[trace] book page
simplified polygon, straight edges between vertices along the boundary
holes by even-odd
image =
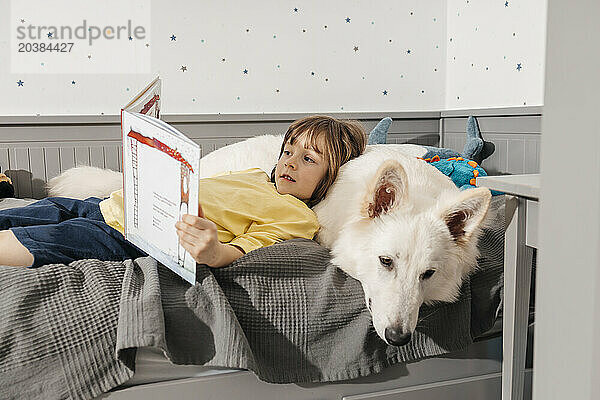
[[[123,107],[123,110],[148,115],[158,119],[160,115],[161,95],[161,81],[159,77],[157,77],[146,87],[131,100],[127,105]]]
[[[168,131],[174,135],[185,141],[193,143],[193,141],[186,136],[180,132],[175,128],[164,121],[153,118],[146,115],[139,114],[139,117],[160,128]]]
[[[186,213],[198,215],[198,187],[200,147],[179,132],[176,134],[158,124],[156,119],[122,110],[123,160],[124,182],[125,238],[135,245],[191,283],[195,283],[196,262],[180,245],[174,224]]]

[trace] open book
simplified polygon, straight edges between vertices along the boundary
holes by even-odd
[[[180,244],[174,224],[186,213],[198,215],[198,181],[201,149],[197,144],[168,124],[159,120],[161,79],[157,78],[121,110],[121,128],[123,148],[124,204],[125,215],[124,222],[125,238],[192,284],[195,283],[196,262]]]

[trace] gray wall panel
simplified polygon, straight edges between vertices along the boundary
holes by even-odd
[[[481,132],[494,133],[535,133],[539,134],[541,131],[541,116],[507,116],[505,117],[477,117],[478,124]],[[445,120],[445,128],[446,132],[466,132],[466,127],[467,117],[461,118],[449,118]]]
[[[90,164],[92,166],[93,166],[101,168],[105,168],[105,163],[104,150],[103,146],[92,146],[89,148]]]
[[[485,116],[477,117],[478,124],[482,135],[485,140],[493,142],[496,147],[495,153],[483,162],[483,166],[490,175],[509,174],[539,173],[539,146],[541,130],[541,115],[520,115],[518,116]],[[466,129],[467,117],[452,117],[444,119],[444,135],[445,146],[461,151],[466,140]]]
[[[44,194],[43,182],[76,165],[90,165],[120,171],[122,154],[119,125],[114,122],[80,123],[51,124],[15,123],[0,125],[0,165],[16,183],[17,194],[21,197],[32,196],[41,198]],[[490,174],[531,173],[539,171],[539,155],[540,115],[527,115],[523,109],[516,115],[498,115],[494,114],[478,117],[479,125],[485,139],[496,143],[496,151],[483,165]],[[280,117],[271,115],[264,118],[242,119],[237,122],[231,118],[222,121],[188,117],[174,118],[173,125],[201,146],[203,156],[221,147],[256,135],[284,133],[291,122],[298,116],[287,114]],[[443,138],[444,146],[461,152],[464,145],[467,116],[455,115],[441,119],[430,113],[413,113],[404,118],[399,117],[402,113],[389,113],[395,118],[388,134],[388,143],[410,143],[439,146]],[[368,132],[376,125],[380,118],[376,117],[360,121]]]
[[[79,142],[83,140],[98,141],[111,140],[120,139],[120,130],[118,125],[102,125],[90,124],[88,125],[66,125],[56,126],[52,125],[48,126],[41,125],[37,126],[15,125],[17,126],[0,126],[0,141],[8,143],[41,142],[39,141],[75,141]]]
[[[76,166],[75,157],[75,147],[70,147],[65,146],[60,148],[60,164],[61,172],[73,167]]]
[[[507,158],[508,146],[508,140],[499,138],[493,141],[496,145],[496,151],[491,161],[495,161],[497,163],[492,165],[491,174],[507,174],[508,172]]]
[[[29,158],[31,177],[31,188],[32,192],[31,197],[36,198],[41,198],[46,196],[45,184],[47,180],[46,173],[44,148],[39,147],[34,148],[29,148]]]
[[[438,132],[426,132],[428,133],[412,134],[393,134],[388,133],[387,139],[387,143],[392,143],[397,144],[408,143],[424,145],[433,146],[439,146],[440,142],[440,136]]]
[[[4,173],[5,171],[10,169],[9,161],[8,148],[4,147],[0,147],[0,172]]]
[[[249,123],[223,123],[187,124],[176,123],[172,125],[192,139],[215,138],[247,138],[266,134],[275,135],[285,133],[289,125],[289,122],[263,122]]]
[[[121,171],[121,167],[119,155],[121,151],[121,147],[118,145],[107,145],[103,147],[105,162],[105,168],[111,169],[117,171]]]
[[[524,165],[525,170],[524,173],[538,173],[539,171],[540,160],[539,155],[540,144],[540,140],[528,139],[525,142],[525,160]]]
[[[7,147],[8,161],[8,165],[5,171],[6,175],[12,180],[15,191],[15,196],[19,198],[18,191],[18,185],[19,187],[17,176],[16,160],[15,159],[16,157],[14,153],[14,147]]]
[[[14,149],[11,159],[11,169],[14,161],[14,168],[16,171],[16,175],[17,181],[15,187],[15,191],[19,197],[32,197],[32,186],[30,169],[29,154],[28,148],[19,147]]]
[[[57,176],[61,173],[60,160],[60,152],[59,148],[55,147],[46,147],[45,150],[45,173],[47,180],[49,180],[56,176]]]
[[[75,164],[78,165],[82,165],[89,166],[90,164],[90,151],[89,147],[82,147],[78,146],[74,148],[75,152]]]
[[[521,138],[513,139],[507,141],[507,172],[514,174],[524,174],[525,152],[525,140]]]
[[[495,139],[487,138],[495,144],[495,151],[493,155],[489,158],[483,162],[483,168],[487,171],[489,175],[498,175],[507,174],[507,151],[508,145],[507,140],[498,138],[499,139]]]
[[[170,124],[179,123],[222,123],[291,121],[311,115],[311,113],[301,113],[239,114],[233,113],[219,114],[161,114],[161,118]],[[118,125],[120,121],[120,115],[55,115],[53,116],[0,116],[0,125],[60,125],[69,124],[73,125],[96,124],[109,124]],[[334,112],[326,114],[334,117],[363,120],[378,120],[387,116],[396,119],[439,119],[442,113],[438,111],[420,111],[410,112],[402,111],[400,112]],[[512,115],[541,114],[540,107],[530,107],[516,107],[500,109],[490,109],[486,115]],[[482,113],[487,110],[479,109],[475,110],[461,110],[460,114],[455,111],[442,112],[450,116],[470,115],[474,112]]]

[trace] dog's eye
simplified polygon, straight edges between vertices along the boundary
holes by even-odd
[[[379,260],[380,262],[385,268],[390,269],[393,267],[393,261],[391,257],[381,256],[379,256]]]
[[[435,272],[435,270],[433,269],[429,269],[422,273],[421,275],[421,279],[424,280],[429,279]]]

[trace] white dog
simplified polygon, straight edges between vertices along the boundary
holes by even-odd
[[[488,189],[482,188],[460,191],[449,178],[424,161],[403,153],[402,145],[376,145],[368,147],[363,155],[345,164],[325,198],[313,208],[321,225],[316,239],[331,250],[333,258],[331,262],[362,283],[366,303],[373,317],[373,324],[379,336],[390,344],[401,345],[408,343],[416,327],[420,305],[438,301],[451,302],[457,299],[463,279],[475,268],[478,254],[477,243],[490,203],[491,195]]]
[[[316,240],[332,250],[332,263],[361,282],[376,332],[387,343],[400,346],[409,342],[417,323],[420,305],[438,301],[450,302],[457,299],[463,279],[475,268],[478,254],[477,243],[489,206],[491,196],[489,190],[482,188],[460,191],[450,179],[424,161],[415,158],[423,153],[423,147],[412,145],[390,145],[368,145],[364,154],[342,166],[337,179],[324,199],[314,207],[321,227]],[[240,170],[257,167],[269,174],[277,161],[283,136],[263,135],[224,147],[209,154],[201,160],[200,175],[204,177],[228,170]],[[68,171],[49,182],[49,194],[82,198],[89,196],[105,197],[122,186],[122,176],[119,172],[101,170],[88,167],[79,167]]]

